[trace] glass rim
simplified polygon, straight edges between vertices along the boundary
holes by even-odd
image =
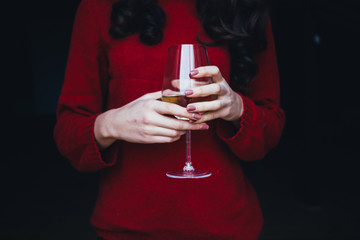
[[[168,49],[173,48],[179,47],[182,46],[188,46],[201,47],[205,49],[207,49],[206,46],[206,45],[200,43],[194,44],[189,43],[186,43],[182,44],[173,44],[168,47]]]

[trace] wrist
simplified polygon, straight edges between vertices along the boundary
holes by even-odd
[[[244,109],[244,105],[242,97],[238,94],[236,94],[238,99],[238,105],[240,109],[239,116],[239,121],[243,115]]]
[[[115,140],[113,137],[111,129],[111,120],[110,122],[111,117],[108,115],[111,115],[112,109],[108,111],[103,113],[97,116],[95,120],[94,127],[94,135],[95,139],[98,144],[100,149],[102,150],[110,146]]]
[[[243,115],[244,109],[243,100],[241,96],[239,94],[235,93],[236,99],[236,106],[238,110],[239,111],[235,111],[236,113],[233,120],[231,121],[236,128],[239,129],[240,127],[240,122]]]

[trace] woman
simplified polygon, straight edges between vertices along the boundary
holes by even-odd
[[[279,84],[275,52],[270,23],[266,17],[266,10],[260,1],[190,0],[123,0],[118,2],[111,0],[83,0],[79,7],[75,21],[65,79],[58,107],[58,119],[54,134],[59,149],[79,171],[101,171],[101,179],[98,196],[91,221],[100,237],[110,239],[257,239],[262,227],[262,215],[255,192],[241,170],[240,162],[261,159],[279,140],[284,124],[284,114],[279,105]],[[184,108],[174,104],[158,101],[167,58],[167,48],[175,43],[207,43],[211,66],[194,69],[190,74],[195,78],[206,76],[214,78],[213,84],[187,90],[188,97],[217,95],[214,101],[193,103]],[[181,168],[185,158],[185,146],[183,136],[186,130],[192,130],[192,153],[197,168],[210,170],[213,174],[208,178],[193,180],[181,180],[165,177],[166,171]],[[173,114],[189,118],[193,121],[184,121],[173,118]]]

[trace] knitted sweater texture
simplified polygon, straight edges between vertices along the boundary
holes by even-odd
[[[59,150],[78,171],[102,171],[96,204],[90,221],[99,235],[108,240],[125,239],[242,239],[247,240],[256,239],[260,233],[263,222],[261,211],[255,191],[242,171],[240,162],[260,160],[279,142],[285,119],[279,100],[279,82],[274,43],[270,23],[267,27],[268,48],[256,57],[260,72],[251,83],[249,92],[245,95],[241,94],[244,102],[244,113],[241,119],[239,130],[234,128],[232,123],[221,120],[210,121],[210,130],[192,132],[192,156],[194,167],[200,170],[208,170],[213,173],[211,177],[200,179],[190,179],[184,180],[168,178],[165,173],[170,170],[181,170],[185,161],[185,137],[173,143],[163,144],[136,144],[118,140],[106,150],[100,152],[94,137],[94,123],[97,116],[108,109],[118,108],[134,100],[147,93],[161,90],[167,58],[167,49],[170,45],[182,43],[197,43],[196,32],[203,41],[211,41],[204,32],[196,14],[194,0],[160,0],[159,3],[166,13],[167,17],[163,42],[154,46],[146,46],[140,42],[137,33],[119,41],[111,38],[108,33],[111,9],[114,0],[83,0],[78,9],[74,25],[65,78],[57,110],[57,122],[54,133]],[[209,63],[219,67],[224,78],[228,80],[230,73],[229,53],[225,46],[208,47]]]

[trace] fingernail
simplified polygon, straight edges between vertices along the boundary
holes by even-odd
[[[188,111],[192,111],[196,110],[196,107],[191,105],[188,105],[187,108]]]
[[[192,95],[193,94],[193,90],[185,90],[185,95]]]
[[[189,121],[190,123],[194,123],[196,121],[191,119]]]
[[[203,117],[199,114],[195,113],[194,115],[193,113],[193,118],[197,119],[198,120],[202,118]]]
[[[205,124],[204,124],[200,126],[200,129],[207,130],[209,129],[209,125]]]
[[[193,76],[198,74],[200,72],[197,70],[192,70],[191,72],[190,70],[190,75]]]

